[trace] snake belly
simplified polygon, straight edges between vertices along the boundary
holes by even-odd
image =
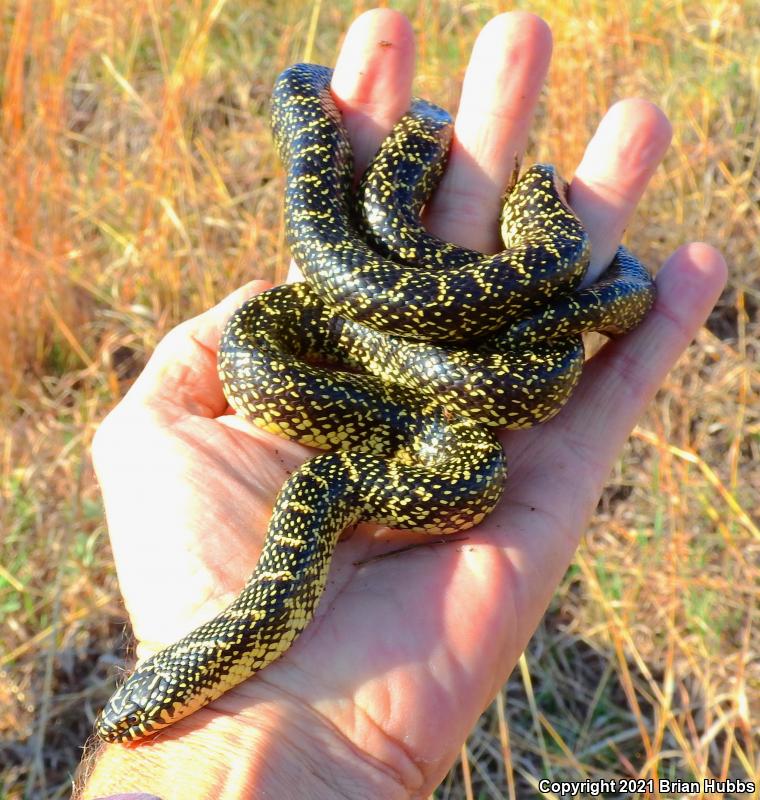
[[[506,478],[506,464],[494,428],[527,428],[549,419],[561,409],[579,380],[584,356],[581,333],[592,329],[619,336],[639,324],[654,300],[654,285],[648,271],[623,247],[597,282],[580,289],[589,259],[588,237],[566,202],[566,187],[551,166],[535,165],[510,187],[500,219],[505,250],[489,256],[438,240],[426,232],[419,218],[445,167],[453,121],[443,109],[417,99],[381,146],[358,188],[354,188],[351,146],[329,89],[331,69],[302,63],[285,70],[275,85],[272,103],[273,137],[287,170],[285,211],[287,239],[307,282],[279,286],[249,300],[231,317],[220,342],[218,371],[231,407],[260,428],[323,450],[289,477],[276,499],[258,564],[239,596],[217,616],[143,662],[110,699],[96,721],[96,733],[107,742],[125,742],[146,737],[199,709],[282,655],[312,618],[322,593],[337,540],[345,528],[363,520],[427,533],[455,533],[478,524],[498,503]]]

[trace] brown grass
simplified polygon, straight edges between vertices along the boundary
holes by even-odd
[[[3,536],[0,554],[0,798],[63,798],[96,709],[111,691],[125,623],[87,450],[95,426],[125,390],[162,333],[252,276],[282,277],[287,263],[280,216],[283,176],[271,148],[266,117],[267,94],[278,71],[310,51],[314,61],[330,62],[342,32],[364,3],[310,3],[102,0],[21,0],[0,8],[0,270],[0,524]],[[656,266],[684,239],[706,239],[723,249],[732,270],[730,285],[709,322],[642,419],[612,477],[592,526],[522,662],[462,749],[463,758],[436,793],[437,798],[530,797],[539,778],[571,779],[615,776],[760,779],[760,532],[760,432],[758,390],[760,212],[760,63],[756,43],[760,6],[749,3],[539,1],[530,6],[551,22],[556,58],[529,155],[552,160],[569,175],[602,112],[617,98],[640,94],[660,103],[674,123],[675,142],[627,235],[639,254]],[[409,14],[419,35],[419,93],[453,108],[470,47],[480,26],[500,4],[440,2],[392,3]]]

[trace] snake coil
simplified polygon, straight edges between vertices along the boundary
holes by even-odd
[[[525,428],[549,419],[560,410],[578,381],[584,356],[581,334],[592,329],[619,336],[639,324],[654,300],[654,285],[647,270],[622,246],[601,278],[588,288],[579,288],[589,262],[588,236],[566,202],[565,186],[551,166],[535,165],[510,189],[500,219],[505,250],[489,256],[440,241],[426,232],[419,217],[445,166],[453,124],[448,113],[419,99],[392,130],[355,191],[351,148],[330,90],[331,69],[301,63],[286,70],[276,81],[272,103],[273,136],[287,169],[285,212],[288,243],[307,282],[279,286],[249,300],[231,317],[221,341],[217,366],[232,409],[263,429],[329,452],[313,457],[288,479],[276,499],[261,556],[251,577],[234,602],[208,622],[140,664],[99,715],[95,730],[105,741],[128,741],[147,736],[200,708],[284,653],[315,613],[338,537],[346,527],[362,520],[411,530],[449,534],[478,524],[499,502],[507,468],[494,428]]]

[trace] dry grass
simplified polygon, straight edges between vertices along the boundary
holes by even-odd
[[[364,3],[325,3],[310,35],[311,4],[230,1],[22,0],[0,7],[0,270],[0,421],[0,522],[3,534],[0,555],[0,798],[63,798],[96,709],[109,693],[125,624],[87,451],[94,427],[122,394],[163,332],[251,276],[282,277],[287,260],[280,221],[282,174],[272,152],[266,118],[267,93],[277,72],[311,49],[313,59],[329,63],[342,31]],[[436,798],[531,797],[538,779],[619,776],[760,778],[760,532],[760,430],[758,396],[760,189],[760,68],[754,36],[760,24],[758,3],[536,1],[532,6],[555,30],[555,61],[530,155],[553,160],[569,174],[602,112],[616,99],[633,93],[654,99],[675,123],[675,142],[627,236],[648,263],[657,264],[685,238],[703,238],[723,248],[732,270],[731,283],[713,316],[643,418],[615,472],[592,525],[520,667],[480,722]],[[420,36],[419,93],[453,107],[471,43],[499,3],[394,2],[409,14]]]

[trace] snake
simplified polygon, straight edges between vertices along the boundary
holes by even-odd
[[[536,164],[509,182],[500,218],[503,251],[487,255],[437,239],[423,226],[424,211],[446,168],[454,121],[445,110],[416,97],[384,141],[357,185],[349,137],[330,89],[331,68],[297,63],[279,75],[272,94],[271,117],[274,142],[286,169],[284,214],[287,242],[305,280],[275,287],[246,301],[229,319],[219,345],[218,373],[231,409],[261,429],[321,450],[288,477],[276,498],[260,557],[247,583],[229,606],[173,644],[144,660],[117,690],[96,719],[95,731],[105,742],[127,742],[148,737],[197,710],[279,658],[313,618],[326,583],[332,556],[343,530],[362,521],[425,533],[452,534],[479,524],[494,508],[503,493],[508,469],[496,429],[524,429],[549,420],[561,410],[579,381],[585,356],[582,334],[593,329],[615,338],[639,325],[655,299],[655,285],[646,267],[622,245],[597,281],[583,285],[590,258],[589,236],[567,202],[567,186],[552,165]]]

